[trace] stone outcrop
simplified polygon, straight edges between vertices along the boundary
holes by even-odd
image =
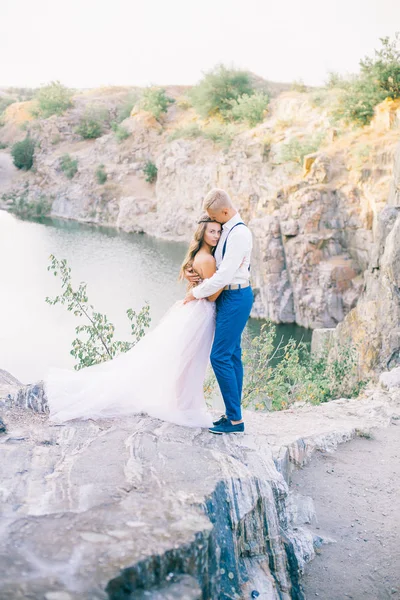
[[[212,186],[223,187],[230,193],[245,220],[249,222],[256,238],[252,269],[257,295],[253,316],[272,318],[275,322],[294,323],[313,328],[337,326],[355,305],[363,285],[363,273],[368,266],[378,225],[378,217],[386,201],[397,134],[397,120],[392,118],[383,127],[380,107],[372,127],[339,137],[330,125],[327,110],[312,105],[312,94],[285,92],[272,100],[267,119],[256,128],[237,134],[228,148],[203,137],[172,139],[178,129],[194,125],[199,128],[206,126],[191,108],[182,108],[179,102],[172,105],[162,124],[147,114],[136,110],[122,124],[131,135],[120,144],[108,127],[97,140],[81,140],[75,129],[88,106],[95,104],[107,108],[110,121],[124,92],[118,88],[101,94],[79,94],[74,99],[74,107],[61,116],[30,123],[31,132],[41,143],[36,152],[34,174],[19,174],[14,180],[14,188],[29,183],[29,198],[33,200],[44,195],[52,199],[52,216],[114,226],[127,231],[144,232],[168,239],[188,240],[201,210],[202,200]],[[302,140],[325,134],[324,147],[305,158],[305,171],[294,162],[282,162],[281,152],[293,139]],[[70,181],[60,169],[60,157],[67,152],[78,161],[78,172]],[[148,160],[157,166],[157,181],[153,184],[146,182],[143,170]],[[96,182],[95,171],[99,164],[105,165],[108,180],[102,185]],[[7,136],[7,124],[0,136]]]
[[[365,273],[364,289],[357,305],[337,328],[334,336],[339,343],[350,339],[357,344],[360,356],[360,365],[363,372],[368,375],[372,374],[376,370],[380,371],[390,369],[400,364],[400,229],[400,144],[397,151],[392,180],[386,205],[379,215],[376,228],[376,239],[371,255],[371,260],[368,269]]]
[[[400,390],[370,391],[369,397],[359,400],[339,400],[316,407],[304,406],[269,414],[246,412],[247,433],[239,436],[213,436],[206,431],[175,426],[143,415],[134,415],[123,420],[73,421],[63,425],[52,425],[45,414],[36,412],[40,404],[31,404],[33,411],[19,406],[13,386],[0,410],[9,430],[0,437],[3,456],[2,467],[0,549],[3,572],[0,582],[0,597],[5,600],[42,597],[48,600],[78,600],[150,598],[166,600],[170,598],[218,600],[259,597],[265,600],[303,599],[300,577],[304,564],[314,556],[314,548],[324,542],[323,533],[313,531],[314,514],[311,499],[290,494],[288,485],[292,471],[307,462],[315,450],[331,450],[357,433],[388,424],[392,415],[400,413]],[[19,395],[26,398],[33,394],[30,387]]]

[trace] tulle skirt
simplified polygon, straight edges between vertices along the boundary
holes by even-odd
[[[85,368],[79,371],[55,368],[50,369],[45,378],[44,386],[50,409],[50,420],[58,423],[73,419],[114,417],[143,412],[151,416],[182,425],[193,427],[209,427],[213,420],[207,409],[203,392],[203,385],[210,354],[215,328],[215,303],[202,299],[185,304],[180,300],[170,308],[156,327],[145,335],[133,348],[109,361]]]

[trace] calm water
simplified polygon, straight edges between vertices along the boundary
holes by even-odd
[[[69,353],[78,320],[62,306],[49,306],[44,297],[57,295],[60,291],[59,280],[47,271],[50,254],[66,259],[71,269],[74,284],[86,281],[89,300],[98,311],[105,313],[115,325],[117,339],[129,339],[130,325],[125,313],[128,308],[139,310],[146,300],[151,304],[152,327],[156,324],[169,306],[184,295],[185,285],[177,281],[177,275],[186,250],[186,244],[159,240],[146,235],[121,233],[114,230],[54,219],[39,223],[23,221],[4,211],[0,211],[0,368],[7,370],[25,383],[41,379],[49,366],[73,367],[74,360]],[[278,326],[278,336],[309,340],[311,332],[296,326]],[[249,332],[253,335],[258,333],[261,321],[249,320]]]

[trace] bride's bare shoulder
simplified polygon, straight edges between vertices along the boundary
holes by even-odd
[[[196,271],[201,273],[204,277],[208,277],[215,272],[216,268],[216,262],[214,256],[208,253],[204,252],[200,252],[196,254],[193,263],[193,267]]]
[[[213,255],[205,252],[204,253],[200,252],[198,252],[195,257],[193,262],[193,266],[197,265],[196,264],[200,266],[205,265],[215,265],[215,259]]]

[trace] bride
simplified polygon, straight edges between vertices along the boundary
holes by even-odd
[[[55,368],[50,369],[45,379],[44,386],[50,410],[50,420],[58,423],[73,419],[115,417],[141,412],[163,420],[191,427],[212,427],[212,418],[207,410],[203,393],[203,385],[215,329],[215,301],[220,291],[208,298],[184,304],[182,299],[170,308],[156,327],[142,338],[133,348],[109,361],[85,368],[79,371]],[[221,225],[204,215],[199,222],[180,271],[180,279],[184,277],[185,270],[191,268],[203,279],[211,277],[217,269],[213,254],[221,234]]]

